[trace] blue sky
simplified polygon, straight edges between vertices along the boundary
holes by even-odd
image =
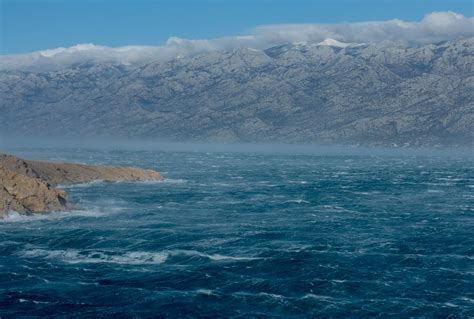
[[[468,17],[473,16],[473,0],[336,0],[328,1],[288,0],[164,0],[160,1],[140,0],[0,0],[0,54],[8,54],[26,52],[50,48],[71,46],[80,43],[91,43],[112,46],[120,46],[134,44],[156,45],[164,43],[171,36],[189,39],[204,39],[243,34],[253,27],[260,25],[288,23],[324,23],[353,22],[399,18],[408,21],[419,21],[425,14],[435,11],[454,11]]]

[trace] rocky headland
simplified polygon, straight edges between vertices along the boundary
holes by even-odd
[[[74,206],[67,200],[67,194],[62,190],[55,188],[59,185],[68,185],[99,180],[108,182],[123,181],[134,181],[163,180],[162,176],[156,171],[130,167],[122,167],[51,162],[44,161],[26,160],[5,154],[0,154],[0,218],[10,211],[15,211],[21,214],[40,213],[65,210]]]

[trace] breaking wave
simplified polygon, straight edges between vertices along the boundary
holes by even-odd
[[[19,253],[20,256],[28,258],[34,258],[57,259],[63,262],[72,264],[81,263],[103,263],[126,264],[134,265],[159,264],[165,263],[169,257],[196,257],[208,259],[214,261],[248,261],[255,260],[260,258],[253,257],[229,256],[217,254],[208,254],[193,250],[175,250],[155,252],[139,251],[135,251],[123,253],[112,251],[88,250],[79,250],[75,249],[57,250],[35,249],[28,249]]]

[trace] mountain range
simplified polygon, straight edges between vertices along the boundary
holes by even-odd
[[[29,70],[5,68],[0,71],[0,134],[5,136],[142,137],[179,141],[262,142],[340,144],[383,146],[464,146],[473,144],[474,114],[474,38],[468,37],[450,41],[414,47],[387,43],[368,44],[344,43],[330,39],[317,43],[306,42],[286,44],[261,50],[245,47],[224,51],[213,51],[164,61],[160,60],[129,64],[93,61],[68,65],[58,69]]]

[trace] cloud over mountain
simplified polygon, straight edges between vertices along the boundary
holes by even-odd
[[[449,40],[461,36],[470,36],[474,35],[474,18],[468,17],[449,11],[447,12],[434,12],[427,15],[419,22],[407,22],[397,19],[385,21],[379,21],[352,23],[326,24],[299,24],[262,26],[254,29],[255,34],[259,37],[271,43],[305,41],[320,41],[326,38],[333,38],[345,42],[363,42],[374,43],[386,41],[402,43],[413,45],[423,44]]]
[[[258,49],[264,49],[282,44],[300,42],[320,42],[329,38],[344,42],[367,43],[388,43],[413,46],[464,37],[474,36],[474,18],[447,11],[449,12],[434,12],[427,15],[419,22],[408,22],[397,19],[392,20],[350,23],[324,24],[288,24],[259,26],[252,29],[248,35],[224,37],[213,39],[191,40],[172,37],[162,46],[124,46],[115,48],[91,44],[81,44],[66,48],[59,48],[23,54],[8,55],[0,56],[0,69],[16,69],[37,70],[58,69],[80,63],[112,62],[126,64],[142,63],[149,61],[164,61],[211,51],[228,50],[240,47],[248,47]]]

